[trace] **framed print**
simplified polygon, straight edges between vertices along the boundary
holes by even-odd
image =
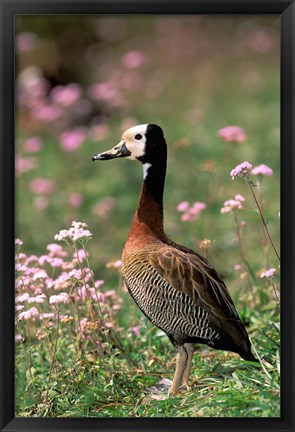
[[[294,336],[293,207],[294,185],[294,2],[154,1],[87,2],[15,1],[1,0],[1,344],[1,431],[102,430],[183,430],[294,431]]]

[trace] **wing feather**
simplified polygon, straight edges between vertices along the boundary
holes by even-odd
[[[240,322],[240,319],[229,293],[224,283],[209,262],[199,255],[190,250],[184,251],[178,249],[172,246],[160,249],[149,256],[149,263],[159,274],[162,278],[166,280],[173,288],[186,294],[199,306],[203,308],[210,313],[212,323],[221,328],[227,327],[226,323],[230,321]]]

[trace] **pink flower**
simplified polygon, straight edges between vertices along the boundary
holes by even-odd
[[[190,215],[188,214],[190,213],[184,213],[181,217],[181,221],[186,222],[190,221],[192,220]]]
[[[89,93],[91,97],[97,100],[100,100],[105,101],[113,105],[114,106],[119,106],[122,104],[123,100],[122,94],[113,81],[104,81],[106,82],[99,83],[92,85],[89,89]]]
[[[125,53],[122,58],[122,63],[128,68],[133,69],[141,67],[145,62],[146,60],[146,54],[140,51],[130,51],[126,53]]]
[[[111,322],[105,322],[106,329],[107,328],[113,328],[114,326],[115,325]]]
[[[234,199],[240,201],[240,202],[244,202],[245,201],[245,197],[239,194],[238,194],[236,195],[235,195]]]
[[[237,195],[232,199],[228,200],[223,203],[223,206],[220,211],[222,214],[231,213],[232,213],[232,211],[236,209],[239,210],[243,208],[242,203],[246,199],[241,195]]]
[[[241,127],[237,126],[227,126],[227,127],[220,129],[218,132],[219,137],[225,142],[232,142],[241,143],[245,141],[247,137],[244,131]]]
[[[67,254],[67,252],[63,250],[62,246],[58,244],[54,243],[50,243],[52,244],[48,244],[47,247],[46,247],[49,252],[49,255],[52,256],[65,257]]]
[[[95,283],[95,288],[98,288],[105,283],[104,282],[103,280],[96,280]]]
[[[71,83],[65,86],[56,86],[56,87],[52,89],[50,96],[53,102],[62,106],[67,107],[77,103],[77,102],[81,96],[81,88],[78,84],[74,83]]]
[[[21,253],[18,254],[17,259],[22,260],[26,258],[26,254],[25,254],[21,252]]]
[[[22,336],[20,334],[16,334],[15,337],[15,342],[20,342],[24,340]]]
[[[55,317],[55,314],[53,313],[43,313],[41,314],[40,315],[40,319],[49,319]]]
[[[33,193],[38,194],[51,194],[53,193],[55,189],[55,185],[53,180],[46,179],[42,178],[35,178],[30,184],[30,189]]]
[[[192,222],[198,220],[201,211],[205,209],[207,207],[205,203],[201,202],[195,202],[190,206],[189,202],[185,201],[182,202],[177,205],[177,211],[183,212],[183,215],[181,216],[181,220],[185,222],[188,221]]]
[[[269,278],[273,276],[275,274],[276,270],[275,268],[271,268],[265,271],[266,272],[261,272],[260,277],[261,278]]]
[[[19,272],[24,272],[26,271],[26,267],[18,263],[15,265],[15,270]]]
[[[187,210],[189,206],[189,202],[187,201],[183,201],[179,203],[176,208],[178,211],[183,212]]]
[[[62,110],[57,106],[43,104],[43,105],[36,107],[32,112],[32,116],[37,120],[45,122],[54,122],[62,118],[63,114]]]
[[[60,268],[63,267],[64,261],[62,258],[54,257],[56,258],[50,258],[49,263],[51,267],[55,268],[60,267]]]
[[[42,255],[38,258],[37,256],[37,260],[39,264],[39,265],[44,266],[44,264],[48,263],[51,259],[48,255]]]
[[[222,214],[230,213],[234,210],[232,209],[242,209],[242,206],[240,202],[232,199],[231,200],[225,201],[222,208],[220,210]]]
[[[140,327],[139,325],[137,326],[131,327],[129,330],[137,337],[141,336],[140,335]]]
[[[29,138],[24,141],[24,149],[26,152],[33,153],[39,152],[42,148],[42,142],[40,138],[36,136],[34,136]]]
[[[17,296],[15,298],[15,303],[23,302],[27,302],[29,300],[30,296],[28,293],[24,293],[23,295]]]
[[[46,279],[48,276],[46,272],[44,271],[46,270],[40,269],[42,270],[38,270],[33,276],[33,280],[35,281],[41,279]]]
[[[50,296],[49,301],[50,304],[54,304],[63,303],[65,304],[70,302],[70,297],[67,293],[63,292],[57,295],[54,295]]]
[[[85,140],[86,134],[86,132],[84,128],[75,128],[74,130],[68,131],[63,132],[60,137],[60,142],[62,147],[64,151],[69,152],[71,152],[77,150],[82,144]]]
[[[198,212],[207,208],[207,205],[205,203],[201,202],[194,202],[191,208],[191,209],[193,213]]]
[[[267,165],[261,164],[252,169],[250,173],[253,175],[259,175],[272,176],[273,174],[273,170],[269,167]]]
[[[75,261],[76,262],[80,261],[81,262],[88,257],[88,253],[84,249],[80,249],[76,252],[78,253],[74,252],[73,256]]]
[[[90,288],[88,286],[82,285],[84,286],[78,286],[77,291],[77,298],[84,301],[88,297],[91,292]]]
[[[92,233],[88,230],[84,228],[87,228],[87,224],[85,223],[73,221],[72,224],[71,228],[68,230],[63,230],[59,231],[59,233],[55,235],[54,239],[60,241],[66,240],[69,239],[74,241],[79,240],[84,240],[92,237]]]
[[[20,313],[18,317],[19,320],[27,320],[31,319],[34,320],[39,317],[39,311],[34,307],[33,307],[28,310]]]
[[[56,289],[63,289],[63,288],[68,286],[69,275],[67,272],[63,271],[53,282],[55,290]]]
[[[235,177],[239,175],[244,177],[249,175],[249,170],[253,169],[252,168],[252,165],[246,161],[243,162],[235,167],[235,168],[231,170],[230,175],[232,178],[233,181]]]
[[[83,274],[81,270],[82,269],[74,269],[69,272],[69,277],[71,278],[75,278],[73,279],[79,280],[83,278]]]
[[[80,207],[84,200],[83,195],[82,195],[79,193],[72,193],[69,197],[69,204],[73,206],[74,207]]]
[[[89,320],[87,318],[83,318],[82,320],[81,318],[79,325],[80,323],[80,327],[82,331],[83,330],[85,326],[89,323]]]
[[[17,53],[26,53],[34,50],[36,47],[39,41],[39,39],[37,35],[33,33],[27,32],[21,32],[23,33],[19,33],[16,37],[16,49]]]
[[[40,294],[35,297],[31,297],[28,299],[28,303],[44,303],[44,302],[46,298],[47,297],[43,294]]]
[[[16,175],[19,175],[25,172],[32,170],[38,166],[38,160],[34,157],[32,157],[22,158],[17,155],[16,154],[15,163]]]
[[[104,293],[105,297],[116,297],[116,291],[112,289],[113,290],[109,290]]]
[[[23,241],[22,241],[19,239],[15,239],[15,245],[21,246],[22,244],[23,246]]]

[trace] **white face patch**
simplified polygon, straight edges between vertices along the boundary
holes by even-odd
[[[147,130],[148,124],[141,124],[143,125],[138,125],[131,128],[125,131],[122,136],[121,144],[125,143],[125,145],[131,154],[132,155],[126,157],[129,159],[134,160],[141,157],[145,154],[146,137],[145,135]]]
[[[146,179],[148,174],[148,172],[149,168],[153,165],[150,163],[145,163],[141,166],[143,166],[143,179]]]

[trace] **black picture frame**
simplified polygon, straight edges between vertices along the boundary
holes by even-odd
[[[20,431],[113,431],[151,431],[169,430],[174,431],[204,430],[213,431],[281,431],[290,432],[295,430],[294,413],[294,383],[294,273],[293,269],[294,257],[294,182],[294,144],[295,58],[295,6],[294,1],[273,0],[269,1],[243,1],[235,0],[231,1],[191,0],[187,1],[163,0],[96,1],[8,0],[0,0],[1,38],[1,169],[1,223],[0,227],[1,248],[0,271],[1,308],[0,361],[0,429],[5,432]],[[278,14],[281,19],[281,206],[282,278],[282,314],[281,417],[277,418],[140,418],[136,419],[110,418],[14,418],[14,223],[15,219],[14,186],[14,51],[15,16],[24,14],[75,14],[80,15],[93,14]]]

